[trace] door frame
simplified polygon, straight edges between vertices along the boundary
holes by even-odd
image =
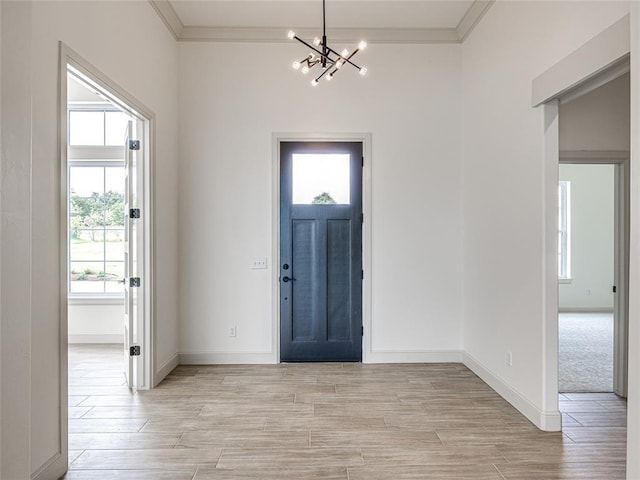
[[[371,356],[371,328],[372,324],[371,313],[372,266],[371,248],[372,244],[371,225],[372,197],[371,193],[372,171],[372,135],[368,133],[272,133],[272,140],[272,274],[271,278],[272,286],[272,345],[271,350],[273,363],[280,363],[280,284],[278,280],[280,261],[280,142],[362,142],[364,162],[362,176],[362,208],[364,219],[362,226],[362,262],[364,274],[362,289],[362,323],[363,327],[362,346],[362,363],[369,363]]]
[[[144,167],[144,199],[147,213],[144,217],[145,242],[144,249],[144,272],[143,293],[145,304],[145,313],[143,321],[143,336],[144,340],[142,352],[143,367],[141,369],[142,379],[137,389],[148,389],[155,386],[155,346],[156,342],[155,321],[156,303],[155,284],[156,259],[155,255],[154,160],[155,114],[90,63],[62,42],[59,42],[59,101],[58,108],[60,204],[58,221],[59,225],[60,316],[60,408],[61,455],[66,461],[68,449],[68,285],[67,277],[68,265],[68,237],[67,122],[67,81],[68,69],[72,68],[76,74],[103,94],[111,101],[141,120],[144,125]]]
[[[614,345],[613,368],[613,392],[622,397],[627,397],[628,359],[629,291],[628,283],[629,275],[630,219],[630,151],[559,151],[559,164],[598,165],[614,165],[615,169],[614,178],[614,277],[613,282],[617,290],[614,296]]]

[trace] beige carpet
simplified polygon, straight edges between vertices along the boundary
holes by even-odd
[[[559,389],[560,393],[579,392],[611,392],[613,388],[613,314],[570,314],[564,313],[559,315]]]

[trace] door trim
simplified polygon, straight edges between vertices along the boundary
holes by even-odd
[[[362,179],[362,205],[364,220],[362,227],[362,262],[364,273],[364,278],[362,288],[362,322],[364,331],[362,339],[362,363],[369,363],[371,358],[371,289],[372,273],[371,246],[372,176],[372,135],[368,133],[272,133],[272,267],[272,336],[272,359],[274,363],[280,363],[280,284],[277,280],[279,270],[275,266],[280,266],[280,142],[289,142],[319,141],[328,142],[362,142],[364,161]]]

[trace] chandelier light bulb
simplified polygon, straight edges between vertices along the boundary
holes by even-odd
[[[296,35],[294,31],[290,30],[288,33],[288,39],[294,39]]]
[[[341,67],[344,63],[344,61],[343,60],[339,60],[335,63],[335,67],[336,69],[340,69]]]
[[[361,67],[359,71],[359,72],[361,76],[365,76],[367,72],[367,68],[365,67]]]
[[[318,81],[317,79],[313,79],[311,82],[312,87],[313,86],[317,86],[318,85]]]
[[[301,65],[300,66],[300,62],[296,61],[295,60],[292,64],[292,67],[296,70],[298,70],[299,69]]]
[[[349,54],[348,50],[346,49],[344,49],[341,54],[343,57],[347,57]]]
[[[313,41],[313,43],[315,46],[319,46],[321,42],[320,38],[319,37],[315,37]]]
[[[302,71],[303,74],[307,74],[309,72],[309,68],[306,64],[305,66],[303,66],[301,71]]]
[[[327,81],[331,81],[333,77],[333,74],[331,73],[326,76]]]
[[[365,41],[361,41],[358,46],[359,50],[363,50],[367,47],[367,43]]]

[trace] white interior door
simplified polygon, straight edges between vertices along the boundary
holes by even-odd
[[[140,354],[143,347],[144,309],[144,298],[142,287],[144,267],[144,230],[142,222],[143,208],[143,166],[142,143],[141,139],[143,126],[140,120],[133,120],[128,123],[127,133],[125,141],[125,240],[124,263],[125,267],[124,290],[124,369],[127,382],[130,388],[138,388],[143,380],[143,358]]]

